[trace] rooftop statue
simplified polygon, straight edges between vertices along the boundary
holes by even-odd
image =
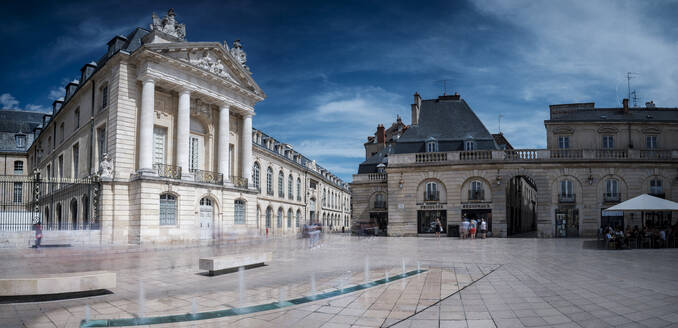
[[[176,20],[174,11],[172,7],[168,12],[167,16],[160,18],[153,13],[152,18],[153,22],[150,26],[151,30],[163,32],[164,33],[178,38],[182,40],[186,37],[186,29],[184,24],[179,24]]]

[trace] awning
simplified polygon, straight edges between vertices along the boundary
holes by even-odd
[[[609,211],[678,211],[678,203],[649,195],[648,194],[644,194],[625,201],[609,208],[605,209],[604,212]]]

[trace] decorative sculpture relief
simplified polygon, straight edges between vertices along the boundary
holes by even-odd
[[[191,105],[191,114],[194,116],[204,117],[207,121],[212,121],[213,117],[212,116],[212,110],[210,105],[206,103],[205,103],[199,99],[195,99],[195,100],[192,107]]]
[[[199,54],[192,52],[187,52],[187,61],[191,64],[206,70],[217,75],[228,79],[233,82],[237,82],[229,73],[220,59],[216,58],[218,57],[210,51],[206,50]]]
[[[150,26],[151,30],[155,31],[159,31],[164,33],[178,38],[182,40],[185,38],[186,34],[185,24],[179,24],[175,19],[175,14],[173,8],[171,8],[166,16],[161,19],[153,13],[152,18],[153,22]]]
[[[113,164],[107,153],[105,153],[104,152],[102,161],[100,162],[98,175],[102,178],[107,178],[112,179],[113,177]]]

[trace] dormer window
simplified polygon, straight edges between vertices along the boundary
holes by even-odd
[[[26,145],[26,135],[22,134],[16,134],[15,137],[16,147],[19,148],[24,148]]]
[[[436,139],[432,137],[429,137],[426,142],[426,152],[438,152],[438,143]]]
[[[472,140],[466,140],[464,143],[464,150],[469,151],[475,150],[476,148],[475,142]]]

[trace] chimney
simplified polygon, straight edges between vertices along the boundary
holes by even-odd
[[[419,116],[421,107],[421,96],[417,93],[419,92],[415,92],[414,97],[414,102],[411,106],[412,125],[418,125]]]
[[[380,144],[385,144],[385,129],[383,125],[384,124],[379,124],[377,128],[377,143]]]
[[[648,108],[654,108],[656,107],[653,101],[652,100],[650,101],[645,103],[647,109]]]
[[[625,98],[623,100],[623,109],[624,113],[628,113],[629,111],[629,99]]]

